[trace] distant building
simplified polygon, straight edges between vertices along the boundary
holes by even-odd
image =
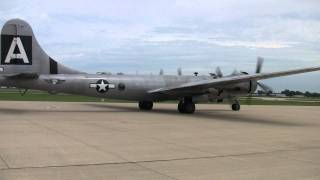
[[[110,72],[98,72],[95,74],[102,75],[112,75],[112,73]]]

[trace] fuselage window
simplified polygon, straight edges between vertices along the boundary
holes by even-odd
[[[123,83],[119,83],[118,86],[118,90],[121,91],[125,90],[125,85]]]

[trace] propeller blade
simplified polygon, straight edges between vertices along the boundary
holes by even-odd
[[[216,73],[217,77],[221,78],[222,76],[223,78],[223,74],[220,68],[221,67],[217,67],[216,69]]]
[[[164,70],[162,69],[160,69],[159,75],[164,75]]]
[[[181,76],[182,75],[182,71],[181,67],[177,69],[178,76]]]
[[[231,75],[238,75],[239,73],[237,69],[234,69],[234,70]]]
[[[273,92],[273,89],[269,86],[260,82],[257,82],[257,85],[267,94],[269,94]]]
[[[262,57],[258,57],[257,59],[256,72],[257,73],[261,73],[261,71],[264,59]]]

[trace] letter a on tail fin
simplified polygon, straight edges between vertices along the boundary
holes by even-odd
[[[28,23],[22,20],[18,19],[12,19],[5,23],[2,29],[0,39],[1,37],[1,53],[0,70],[1,68],[0,74],[16,75],[19,74],[34,74],[38,75],[45,74],[77,74],[81,72],[68,68],[62,65],[54,60],[46,54],[40,46],[35,37],[31,27]]]
[[[22,43],[22,41],[20,37],[16,37],[8,35],[3,35],[2,40],[4,43],[2,43],[2,44],[4,51],[3,50],[2,64],[7,64],[26,65],[32,65],[32,59],[31,55],[28,56],[26,52],[26,49],[23,44],[25,44],[27,47],[28,45],[28,54],[30,54],[32,53],[31,48],[32,45],[31,38],[24,38],[25,42],[26,43]],[[8,44],[5,43],[6,41],[7,38],[11,40],[11,44],[8,51],[6,51]]]

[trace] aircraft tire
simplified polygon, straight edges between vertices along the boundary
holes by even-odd
[[[185,113],[188,114],[193,114],[195,111],[195,104],[191,102],[185,104],[185,108],[183,109],[185,109]]]
[[[195,104],[192,102],[179,102],[178,107],[178,111],[181,113],[189,114],[193,114],[195,111]]]
[[[153,106],[153,102],[151,101],[141,101],[140,100],[139,105],[140,110],[152,110]]]
[[[240,109],[240,104],[239,103],[235,103],[231,105],[232,110],[235,111],[239,111]]]
[[[178,105],[178,110],[180,113],[184,113],[185,110],[184,109],[183,103],[181,100]]]

